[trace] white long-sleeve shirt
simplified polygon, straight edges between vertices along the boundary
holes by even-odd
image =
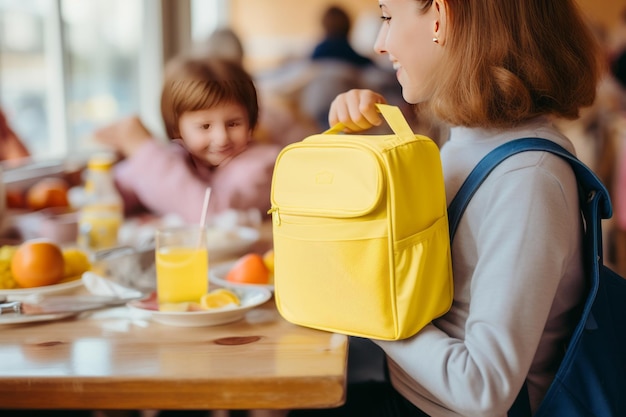
[[[572,312],[582,299],[584,283],[581,256],[581,224],[575,176],[567,161],[549,153],[525,152],[510,158],[497,167],[474,195],[459,224],[452,248],[454,280],[454,302],[449,312],[406,341],[377,342],[388,354],[391,379],[395,388],[421,409],[433,417],[456,416],[504,417],[515,399],[523,383],[527,379],[532,409],[536,409],[551,382],[563,352],[563,341],[570,333],[576,320]],[[532,136],[553,140],[573,153],[573,145],[544,119],[539,119],[517,129],[504,131],[462,128],[452,128],[451,137],[441,150],[448,204],[469,173],[484,155],[500,144],[518,138]]]

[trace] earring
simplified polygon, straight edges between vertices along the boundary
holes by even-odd
[[[435,37],[431,40],[433,40],[433,42],[438,44],[439,43],[439,39],[436,37]]]

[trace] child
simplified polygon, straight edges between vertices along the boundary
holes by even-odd
[[[280,148],[274,145],[253,144],[253,132],[259,118],[256,90],[251,77],[241,66],[228,60],[191,58],[180,58],[171,62],[166,68],[161,100],[161,111],[167,134],[171,141],[167,145],[155,140],[137,117],[132,117],[96,132],[96,138],[120,152],[126,158],[116,166],[115,175],[117,184],[124,198],[127,213],[142,206],[159,215],[176,213],[187,222],[195,223],[200,222],[205,191],[209,185],[212,190],[208,212],[209,217],[229,209],[245,211],[255,208],[265,215],[270,206],[271,177],[275,160]]]

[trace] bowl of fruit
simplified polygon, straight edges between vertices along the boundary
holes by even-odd
[[[82,286],[81,278],[83,273],[91,269],[91,263],[86,253],[79,249],[71,247],[63,248],[49,239],[38,238],[25,241],[19,244],[11,245],[4,245],[0,247],[0,296],[61,293],[73,291]]]

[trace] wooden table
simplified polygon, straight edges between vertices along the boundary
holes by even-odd
[[[87,317],[37,324],[2,326],[0,333],[0,408],[157,409],[284,409],[306,407],[335,407],[344,401],[346,378],[347,337],[303,328],[288,323],[280,318],[271,299],[260,308],[250,311],[244,320],[219,326],[188,328],[167,326],[132,316],[125,306],[91,314]]]
[[[243,320],[218,326],[186,328],[163,325],[134,315],[127,307],[118,307],[60,321],[0,326],[0,415],[3,408],[70,409],[279,409],[335,407],[343,403],[345,394],[347,358],[347,337],[292,325],[279,316],[273,299],[249,312]]]

